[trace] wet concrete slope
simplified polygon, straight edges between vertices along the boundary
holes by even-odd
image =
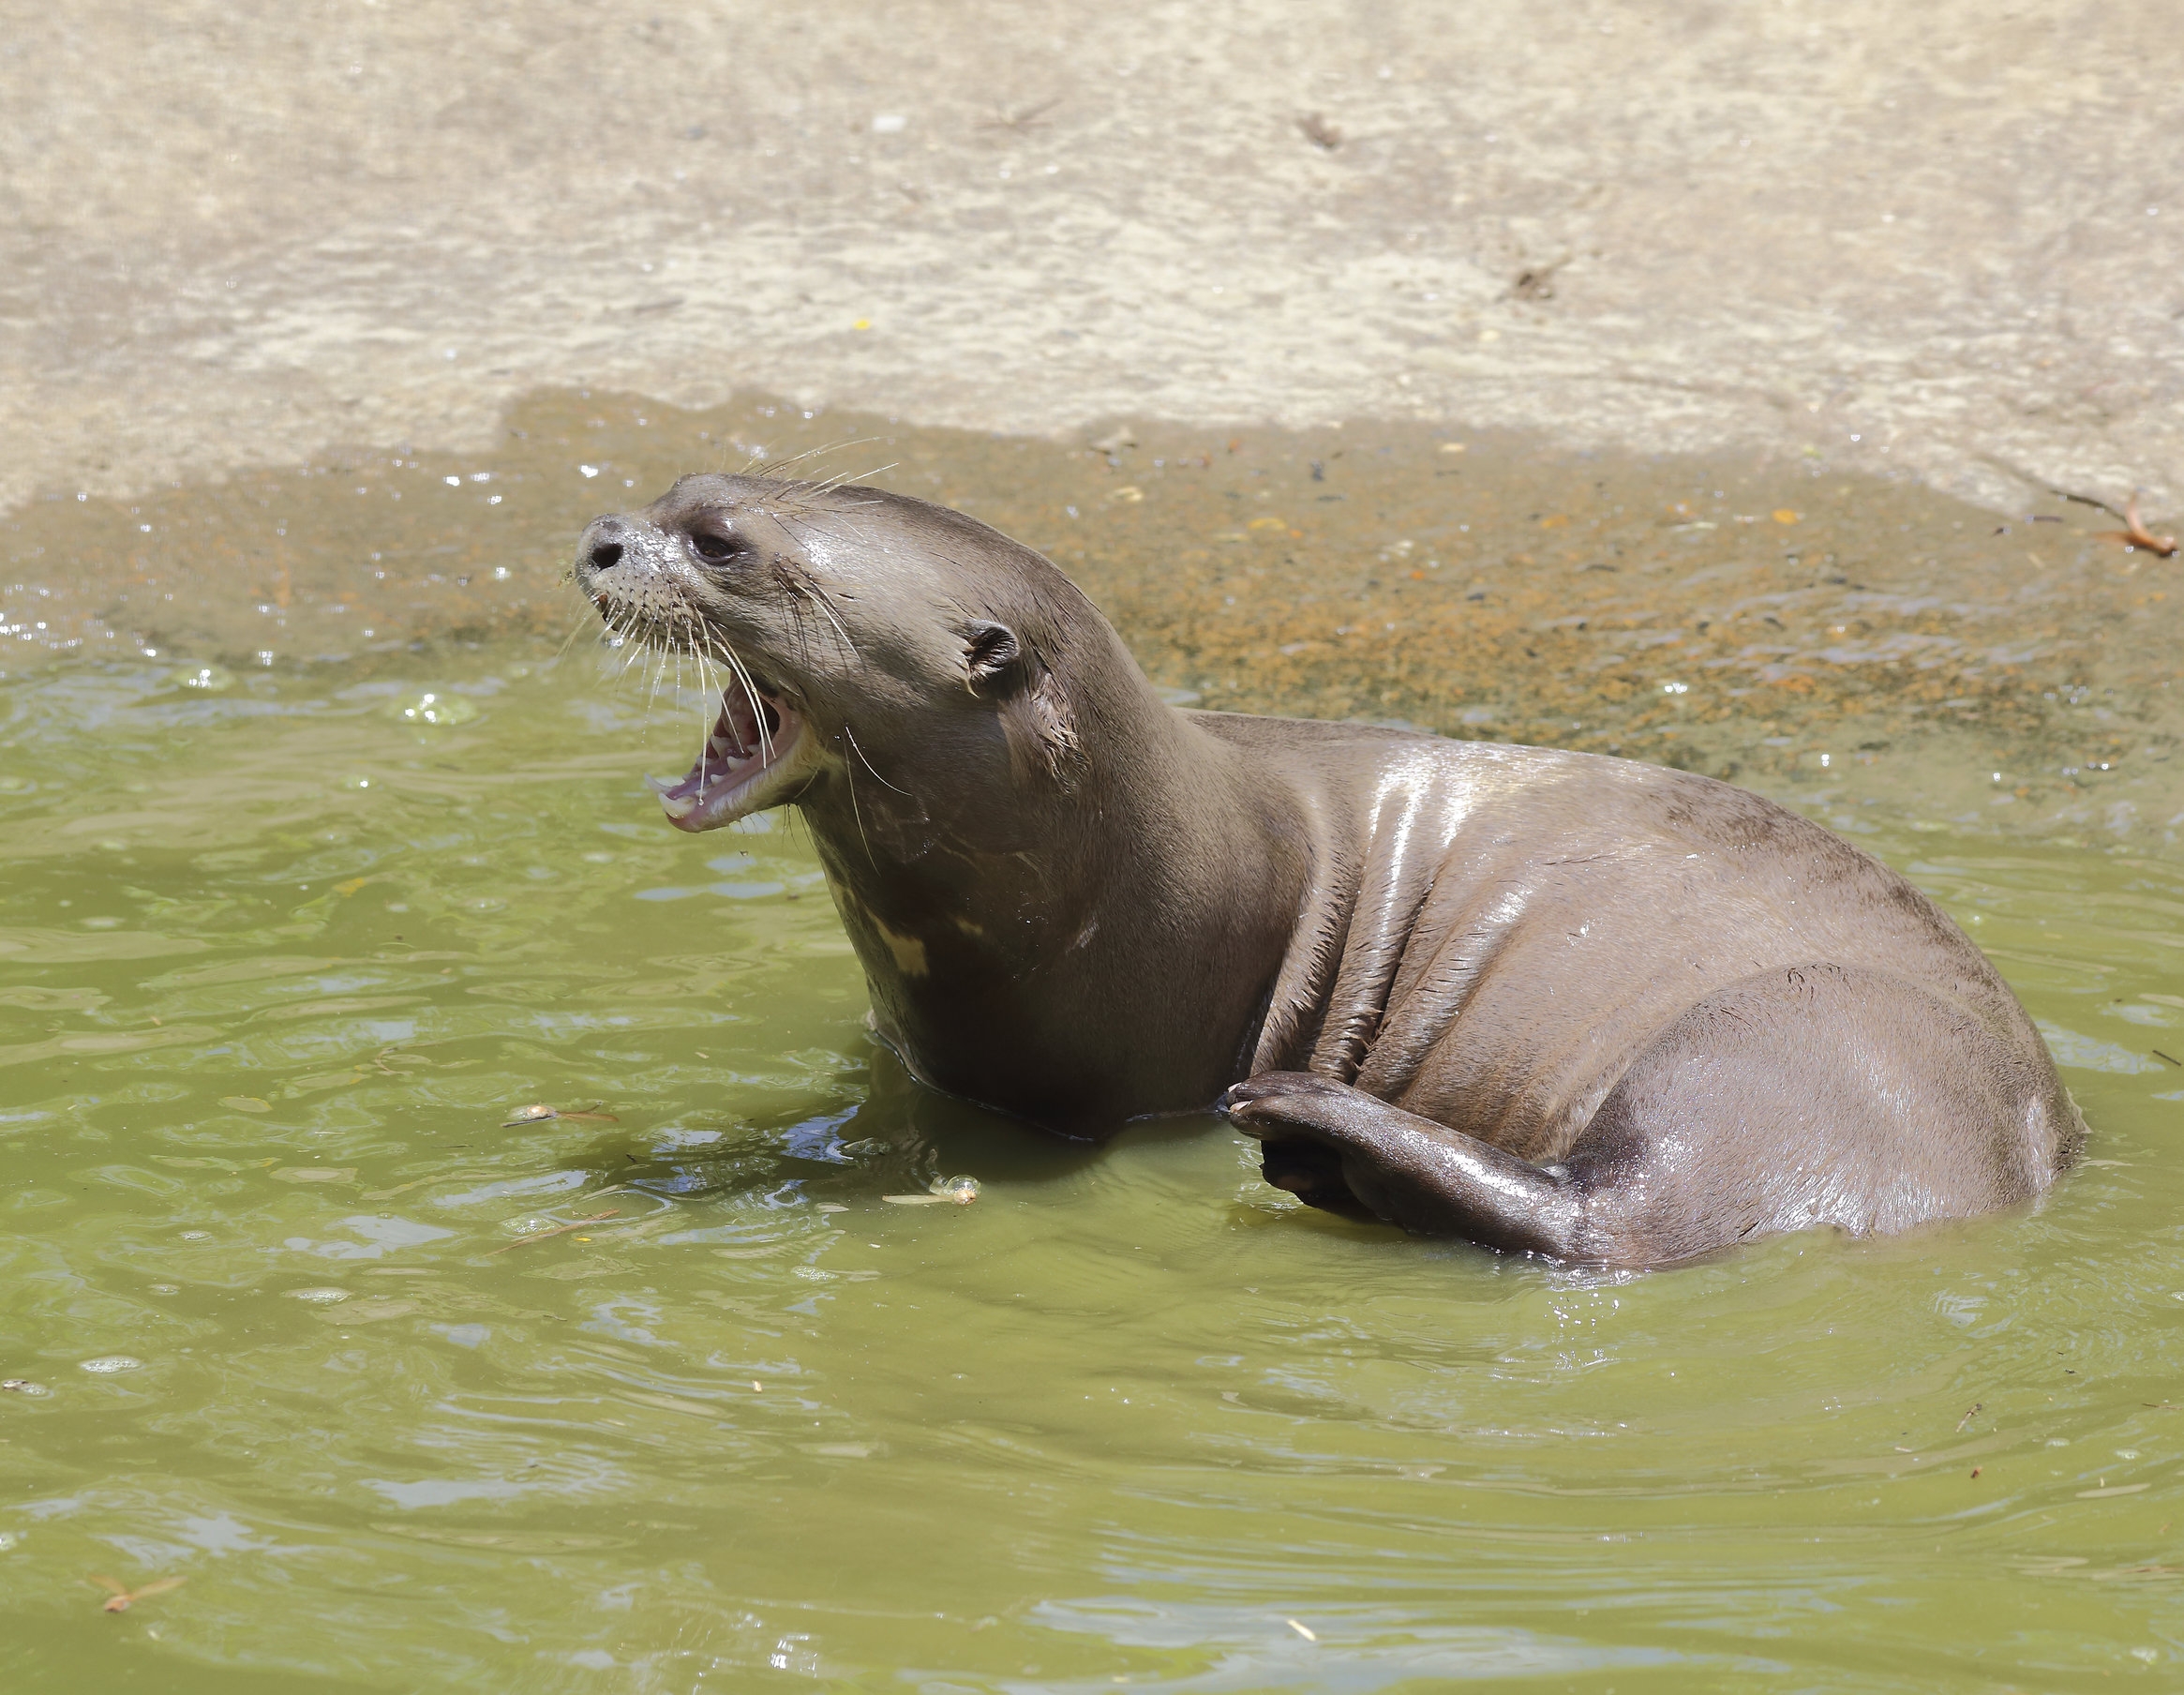
[[[744,385],[953,426],[1052,434],[1111,416],[1305,426],[1360,416],[1528,429],[1578,447],[1814,450],[1846,469],[1910,473],[2002,508],[2056,486],[2184,505],[2184,135],[2173,121],[2184,44],[2172,0],[2062,0],[2029,7],[1798,0],[1659,8],[1602,0],[1243,0],[1230,7],[692,2],[85,1],[60,8],[4,0],[0,22],[0,506],[39,492],[135,493],[163,479],[314,459],[339,442],[478,452],[512,400],[539,387],[592,385],[715,406]]]

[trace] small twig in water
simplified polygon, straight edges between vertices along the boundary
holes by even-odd
[[[526,1236],[489,1252],[493,1254],[502,1253],[531,1243],[584,1230],[598,1221],[621,1216],[618,1209],[608,1209],[589,1216],[583,1220],[550,1230]]]
[[[1975,1402],[1959,1421],[1955,1429],[1956,1433],[1961,1433],[1967,1427],[1975,1416],[1982,1410],[1984,1403]]]
[[[132,1591],[113,1577],[103,1575],[92,1575],[88,1581],[111,1592],[102,1608],[106,1612],[120,1612],[127,1610],[136,1600],[176,1589],[187,1580],[180,1577],[157,1580]]]
[[[2184,1069],[2184,1061],[2180,1061],[2160,1049],[2149,1050],[2153,1056],[2179,1069]]]
[[[619,1123],[619,1117],[599,1111],[604,1102],[594,1102],[591,1108],[584,1111],[562,1111],[543,1103],[536,1103],[518,1109],[510,1119],[503,1121],[501,1127],[506,1128],[550,1120],[560,1120]]]

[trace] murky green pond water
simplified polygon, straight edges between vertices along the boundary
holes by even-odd
[[[1091,1158],[916,1091],[864,1035],[862,986],[807,847],[789,829],[675,836],[637,781],[686,759],[690,715],[572,659],[486,650],[182,686],[167,661],[82,661],[0,683],[0,1664],[17,1688],[528,1690],[1283,1688],[2072,1688],[2178,1676],[2184,1632],[2184,864],[2126,852],[2003,844],[1861,816],[1859,835],[1967,921],[2048,1028],[2094,1130],[2090,1162],[2039,1212],[1877,1245],[1806,1237],[1667,1275],[1580,1276],[1306,1215],[1259,1181],[1244,1144],[1208,1118],[1140,1129]],[[92,1579],[187,1582],[110,1615]],[[962,1173],[983,1185],[970,1206],[890,1202]]]

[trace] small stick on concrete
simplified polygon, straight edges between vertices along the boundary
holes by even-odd
[[[1331,153],[1339,149],[1344,139],[1344,131],[1317,112],[1302,115],[1296,121],[1296,127],[1307,140],[1321,150]]]

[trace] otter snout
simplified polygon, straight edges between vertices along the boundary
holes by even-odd
[[[630,523],[619,515],[604,515],[594,518],[582,533],[576,549],[576,575],[579,585],[589,593],[593,592],[592,578],[620,564],[629,555],[634,539]]]
[[[687,646],[700,615],[690,604],[674,555],[674,540],[641,517],[605,514],[593,519],[578,539],[572,573],[576,587],[610,625],[627,625],[624,634],[651,634],[673,646]]]

